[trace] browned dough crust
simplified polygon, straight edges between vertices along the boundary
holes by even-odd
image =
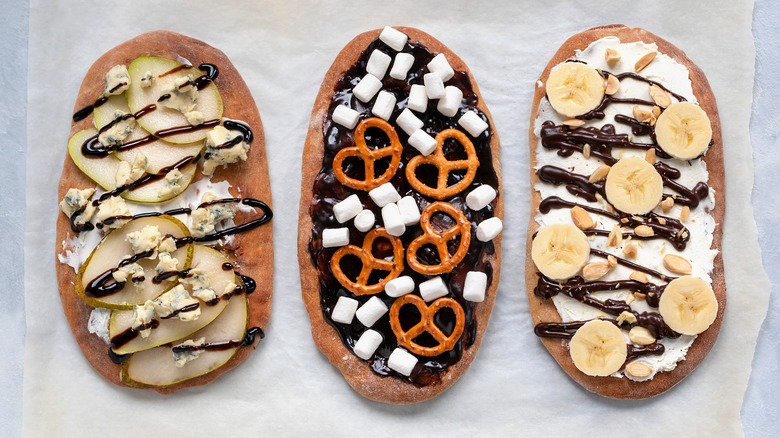
[[[344,346],[336,330],[325,321],[320,304],[320,288],[317,269],[312,265],[308,248],[312,226],[309,208],[315,178],[321,167],[324,153],[323,120],[329,108],[336,82],[354,65],[368,45],[379,36],[381,28],[358,35],[341,51],[326,74],[315,102],[303,153],[302,168],[302,186],[299,216],[298,255],[300,268],[302,296],[310,318],[313,338],[319,349],[342,374],[353,389],[368,399],[387,403],[404,404],[416,403],[435,397],[456,382],[472,362],[481,343],[494,302],[500,273],[501,247],[500,236],[493,241],[496,249],[493,280],[486,292],[486,299],[477,309],[475,313],[478,325],[475,343],[469,349],[464,349],[462,359],[445,371],[440,384],[420,387],[393,377],[381,377],[371,371],[366,362],[356,356]],[[478,108],[487,116],[493,129],[491,141],[492,164],[498,179],[498,200],[494,212],[496,217],[503,218],[503,203],[499,140],[492,118],[481,96],[476,82],[463,60],[436,39],[417,29],[405,27],[394,27],[409,36],[410,41],[419,41],[434,53],[444,53],[453,69],[467,72],[475,93],[479,96]]]
[[[234,195],[257,198],[272,207],[263,130],[259,112],[246,84],[225,54],[201,41],[170,31],[158,30],[138,36],[108,51],[94,63],[85,76],[74,106],[74,112],[92,103],[102,93],[104,74],[116,64],[128,64],[138,56],[156,55],[176,60],[179,55],[194,64],[213,63],[219,67],[219,75],[216,82],[224,104],[224,117],[244,121],[252,128],[254,136],[246,161],[218,168],[213,175],[212,181],[228,180],[233,187]],[[55,259],[60,295],[64,311],[73,333],[83,353],[93,368],[111,382],[124,387],[120,377],[120,366],[113,363],[107,355],[108,346],[96,336],[87,332],[87,323],[92,308],[81,301],[74,292],[75,273],[73,268],[56,260],[56,254],[61,253],[61,242],[73,237],[68,218],[58,210]],[[257,280],[257,290],[248,296],[248,327],[258,326],[265,330],[270,317],[273,287],[273,251],[272,226],[268,223],[248,232],[236,234],[234,244],[235,258],[237,270]],[[256,347],[240,347],[236,353],[225,365],[205,375],[164,388],[154,388],[157,392],[168,394],[187,387],[207,384],[245,360]],[[57,199],[62,198],[70,187],[87,188],[97,185],[81,172],[66,153]],[[92,127],[92,116],[72,124],[70,136],[78,131]],[[237,224],[247,221],[247,214],[239,212],[236,217]],[[198,169],[193,183],[203,177]]]
[[[584,49],[592,42],[607,36],[616,36],[623,42],[640,41],[657,44],[659,52],[666,54],[689,69],[694,95],[711,120],[713,145],[704,158],[709,174],[708,184],[716,193],[715,209],[711,212],[717,225],[714,232],[713,247],[719,249],[721,245],[725,207],[724,172],[721,129],[715,98],[704,73],[678,48],[669,42],[645,30],[617,24],[593,28],[573,36],[564,43],[550,61],[538,81],[545,84],[551,68],[574,55],[575,49]],[[587,390],[605,396],[618,399],[642,399],[657,395],[671,388],[694,370],[709,352],[715,342],[722,323],[726,302],[726,293],[722,258],[719,254],[715,259],[712,275],[712,286],[719,304],[716,320],[708,330],[699,335],[687,353],[685,360],[678,363],[673,371],[656,374],[652,380],[644,382],[635,382],[625,378],[595,377],[587,376],[575,367],[566,348],[560,339],[540,338],[543,344],[567,374]],[[528,228],[526,259],[526,291],[534,324],[562,320],[551,300],[544,300],[534,295],[533,291],[538,279],[536,268],[531,258],[531,246],[533,233],[539,228],[534,218],[541,200],[540,195],[534,188],[539,179],[535,172],[536,162],[536,150],[539,139],[534,133],[534,123],[537,116],[539,103],[545,95],[544,87],[535,87],[535,94],[531,112],[529,133],[531,162],[530,169],[532,205]]]

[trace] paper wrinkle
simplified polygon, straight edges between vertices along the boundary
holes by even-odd
[[[624,426],[631,414],[652,412],[653,422],[642,422],[643,435],[741,435],[740,411],[758,330],[766,310],[769,287],[761,267],[749,194],[753,181],[748,132],[754,59],[751,30],[752,4],[718,0],[708,3],[706,20],[698,4],[662,0],[633,9],[616,0],[601,5],[595,15],[589,2],[563,1],[541,7],[528,1],[498,3],[489,7],[455,6],[448,2],[395,1],[381,4],[326,1],[315,4],[299,1],[256,3],[228,0],[206,12],[188,3],[139,1],[113,4],[32,0],[30,15],[27,189],[27,232],[25,238],[25,291],[27,330],[24,385],[24,433],[29,436],[92,436],[110,430],[113,436],[137,436],[137,430],[151,430],[154,435],[181,434],[181,419],[207,419],[186,433],[281,436],[311,434],[351,435],[368,431],[379,436],[417,435],[433,430],[453,436],[484,435],[577,435],[624,436]],[[276,259],[274,309],[266,337],[248,360],[210,385],[167,396],[112,386],[90,368],[68,329],[56,291],[54,222],[58,213],[56,190],[65,150],[75,96],[86,70],[104,51],[143,32],[167,28],[201,39],[225,52],[246,80],[263,117],[275,208],[274,227]],[[721,336],[707,359],[676,388],[652,400],[621,402],[590,394],[565,375],[535,337],[523,288],[526,228],[530,203],[528,129],[534,84],[550,57],[569,36],[593,26],[618,22],[643,26],[680,46],[706,73],[718,99],[726,149],[727,203],[723,249],[729,295]],[[297,225],[301,155],[313,103],[323,76],[343,46],[355,35],[387,24],[419,27],[445,43],[469,65],[493,117],[502,142],[505,212],[503,271],[493,314],[477,358],[459,382],[435,400],[413,406],[388,406],[368,401],[355,393],[315,347],[300,293],[297,254]],[[162,415],[175,421],[153,421]]]

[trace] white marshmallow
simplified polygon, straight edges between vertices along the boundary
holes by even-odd
[[[421,129],[417,129],[409,138],[408,143],[420,152],[422,155],[427,156],[434,152],[438,145],[437,141],[432,137]]]
[[[357,229],[362,232],[366,232],[372,229],[375,223],[375,216],[373,212],[369,210],[363,210],[356,216],[354,220],[354,224]]]
[[[408,135],[413,134],[416,130],[421,129],[425,124],[418,118],[406,107],[399,115],[396,119],[396,124]]]
[[[496,190],[487,184],[483,184],[470,192],[466,197],[466,203],[469,208],[476,211],[481,210],[492,202],[496,197]]]
[[[428,99],[426,89],[424,85],[411,85],[407,106],[410,109],[421,113],[427,111]]]
[[[453,117],[458,113],[463,95],[462,91],[458,88],[453,86],[447,86],[445,89],[445,96],[438,101],[437,108],[440,113],[448,117]]]
[[[335,322],[346,324],[351,324],[355,315],[359,302],[356,300],[342,295],[338,300],[331,313],[331,319]]]
[[[421,297],[427,302],[429,302],[441,297],[446,296],[449,292],[445,284],[440,276],[438,276],[424,282],[420,283],[419,288]]]
[[[414,56],[408,53],[399,53],[395,55],[395,60],[391,69],[390,73],[390,77],[395,79],[402,80],[406,79],[408,72],[412,66],[414,62]]]
[[[445,87],[443,81],[439,75],[435,73],[429,73],[424,75],[423,79],[426,92],[428,99],[439,99],[445,96]]]
[[[370,327],[385,314],[388,310],[387,306],[378,297],[374,296],[361,306],[356,312],[357,319],[366,327]]]
[[[467,273],[464,285],[463,294],[463,298],[468,301],[475,302],[484,302],[485,294],[487,283],[487,275],[483,272],[471,271]]]
[[[480,135],[488,128],[488,124],[482,119],[473,111],[468,111],[458,120],[458,124],[464,128],[467,131],[474,137],[478,137]]]
[[[454,75],[454,71],[446,59],[445,54],[438,54],[427,65],[430,72],[438,74],[442,79],[445,82],[452,78]]]
[[[369,195],[376,205],[380,207],[383,207],[389,204],[396,202],[401,199],[400,195],[396,190],[391,183],[385,183],[369,191]]]
[[[364,360],[369,360],[381,343],[383,339],[381,334],[375,330],[369,329],[362,334],[356,343],[353,350],[356,356]]]
[[[373,115],[377,116],[386,121],[389,120],[395,107],[396,102],[396,98],[394,94],[388,92],[384,91],[380,91],[374,104],[371,111]]]
[[[406,228],[401,217],[398,207],[395,203],[385,205],[382,209],[382,218],[384,227],[389,235],[398,237],[404,234]]]
[[[489,241],[493,239],[499,235],[502,231],[503,227],[502,221],[497,217],[492,217],[482,222],[478,225],[476,234],[478,240],[485,242]]]
[[[397,51],[401,51],[406,44],[408,37],[403,33],[399,31],[388,26],[385,26],[378,38],[393,49]]]
[[[410,375],[418,361],[416,357],[406,351],[399,348],[396,348],[390,355],[387,363],[390,368],[403,375],[408,376]]]
[[[345,223],[359,214],[364,209],[358,195],[354,194],[334,205],[333,212],[336,218],[339,223]]]
[[[389,281],[385,286],[385,292],[389,297],[396,298],[407,294],[413,291],[415,287],[414,280],[409,276],[401,276]]]
[[[343,228],[338,228],[324,229],[322,236],[322,243],[323,247],[327,248],[334,247],[339,247],[344,246],[349,244],[349,229],[345,227]]]
[[[349,129],[354,129],[358,122],[361,114],[357,111],[344,105],[338,105],[334,110],[332,116],[332,120],[336,123]]]
[[[404,225],[409,226],[415,224],[419,222],[421,216],[419,208],[415,200],[412,196],[406,196],[397,201],[396,205],[398,206]]]
[[[378,50],[374,50],[371,54],[367,63],[366,67],[366,71],[380,79],[383,78],[390,64],[391,60],[390,56]]]
[[[356,98],[365,103],[370,101],[382,87],[382,82],[375,76],[367,73],[353,89],[353,93]]]

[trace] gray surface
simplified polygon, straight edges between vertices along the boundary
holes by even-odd
[[[753,372],[743,408],[744,429],[748,437],[774,436],[780,428],[780,363],[778,359],[780,352],[780,322],[780,249],[777,245],[780,239],[780,156],[777,131],[780,126],[780,89],[776,82],[780,68],[780,60],[775,52],[780,46],[780,30],[774,24],[780,21],[780,4],[773,0],[757,0],[754,12],[754,33],[757,51],[753,114],[751,130],[756,177],[753,196],[765,267],[774,285],[770,299],[770,309],[758,340]],[[23,188],[26,141],[25,116],[27,61],[28,4],[17,0],[0,0],[0,51],[3,61],[0,65],[0,81],[2,85],[0,96],[0,150],[4,154],[0,164],[0,174],[4,180],[0,187],[0,227],[9,238],[4,251],[0,251],[0,284],[3,290],[0,294],[0,307],[4,314],[12,314],[23,307],[22,259],[25,200]],[[21,388],[25,321],[4,317],[0,321],[0,409],[0,437],[20,435],[21,426]],[[731,291],[731,293],[750,293],[750,291]]]

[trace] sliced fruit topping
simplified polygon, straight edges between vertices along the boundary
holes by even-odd
[[[654,167],[645,160],[638,157],[620,159],[611,169],[607,176],[605,186],[607,200],[617,209],[628,214],[644,214],[653,210],[661,200],[663,192],[663,182],[661,177]]]
[[[142,56],[134,60],[128,67],[131,83],[126,95],[129,108],[134,113],[153,105],[157,108],[138,119],[138,123],[147,131],[159,137],[168,129],[180,127],[185,128],[200,125],[205,121],[221,119],[223,110],[223,103],[217,87],[209,80],[200,80],[206,75],[197,68],[185,66],[177,61],[155,56]],[[208,129],[185,129],[183,133],[175,132],[165,136],[166,140],[172,143],[189,143],[204,140]],[[146,81],[141,80],[148,77]]]
[[[589,376],[608,376],[620,370],[627,358],[627,345],[621,330],[611,322],[602,320],[591,320],[578,329],[571,340],[569,345],[571,358],[578,369]]]
[[[659,310],[666,324],[674,331],[687,335],[696,335],[707,330],[716,318],[718,310],[718,302],[710,285],[701,278],[690,276],[684,276],[671,281],[666,287],[660,299]]]
[[[95,249],[78,272],[75,284],[75,292],[87,304],[94,307],[106,307],[114,309],[131,309],[133,305],[140,304],[155,298],[173,286],[175,277],[170,280],[156,281],[159,254],[168,254],[172,260],[169,267],[179,270],[187,269],[192,259],[192,244],[187,244],[176,250],[176,245],[169,236],[176,238],[189,237],[189,231],[183,223],[169,215],[136,219],[107,235]]]
[[[551,279],[556,280],[566,280],[576,275],[583,267],[588,260],[590,253],[590,247],[586,234],[572,224],[554,224],[543,227],[539,230],[532,243],[532,259],[541,273]]]
[[[705,111],[698,105],[688,102],[678,102],[672,104],[662,112],[657,121],[655,127],[656,138],[660,147],[671,156],[683,160],[688,160],[696,158],[706,151],[712,138],[712,129],[710,121]]]
[[[605,93],[605,80],[597,70],[590,66],[579,62],[564,62],[552,68],[546,84],[546,91],[549,102],[558,113],[570,118],[582,115],[596,108],[601,102]]]

